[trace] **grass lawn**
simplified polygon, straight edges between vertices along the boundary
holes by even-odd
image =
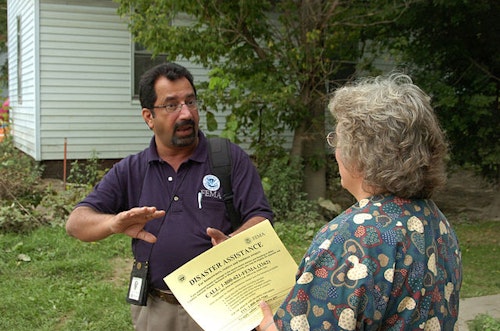
[[[109,330],[132,331],[129,314],[129,306],[125,302],[129,273],[131,264],[123,261],[131,257],[129,238],[122,236],[115,236],[96,243],[84,243],[67,236],[62,227],[43,227],[28,235],[0,234],[0,310],[2,314],[0,321],[0,330],[100,330]],[[456,223],[455,228],[459,237],[462,249],[464,269],[464,280],[462,290],[462,298],[500,293],[500,262],[496,257],[498,250],[498,233],[500,233],[500,222]],[[276,230],[295,259],[300,260],[319,225],[277,224]]]
[[[124,278],[115,276],[116,259],[122,260],[130,254],[130,240],[123,236],[117,236],[95,243],[84,243],[67,236],[62,227],[43,227],[29,235],[23,236],[11,234],[0,236],[0,253],[2,257],[0,263],[0,310],[2,314],[0,321],[0,330],[97,330],[133,330],[130,322],[129,307],[125,300],[128,274]]]
[[[500,293],[500,259],[496,256],[500,251],[500,221],[490,221],[488,222],[468,222],[454,225],[459,241],[462,253],[463,269],[463,281],[461,294],[461,298],[475,297],[480,296],[491,295]]]

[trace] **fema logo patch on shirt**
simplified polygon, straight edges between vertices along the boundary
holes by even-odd
[[[219,178],[211,174],[209,175],[204,176],[203,180],[203,184],[206,189],[210,191],[217,191],[220,187],[220,182]]]

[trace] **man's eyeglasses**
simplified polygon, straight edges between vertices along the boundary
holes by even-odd
[[[168,113],[173,113],[181,110],[184,105],[190,110],[196,110],[201,103],[201,101],[196,99],[192,99],[192,100],[185,101],[184,103],[180,103],[174,102],[163,105],[153,106],[153,109],[163,109]]]

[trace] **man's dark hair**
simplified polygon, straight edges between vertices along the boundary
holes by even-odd
[[[167,62],[154,66],[143,74],[139,83],[139,97],[142,108],[152,109],[157,98],[156,91],[155,93],[154,85],[158,78],[164,77],[171,81],[174,81],[181,78],[186,78],[191,85],[196,96],[196,89],[194,85],[192,74],[184,67],[175,63]]]

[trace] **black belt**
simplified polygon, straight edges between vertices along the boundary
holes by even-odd
[[[160,299],[161,300],[171,304],[181,305],[180,304],[179,302],[170,290],[162,290],[154,288],[150,290],[150,294]]]

